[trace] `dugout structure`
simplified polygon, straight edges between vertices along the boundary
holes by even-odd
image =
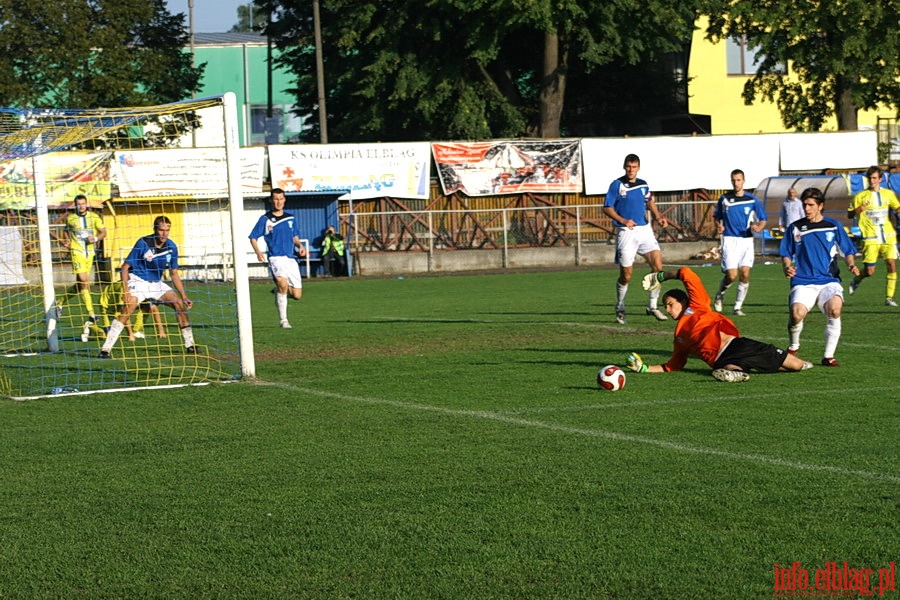
[[[152,107],[97,109],[34,109],[0,108],[0,361],[0,396],[21,399],[50,395],[153,388],[231,381],[256,375],[253,354],[245,236],[231,234],[242,231],[243,197],[235,99],[231,94]],[[112,352],[112,359],[99,359],[99,349],[105,338],[104,328],[120,311],[121,295],[107,294],[101,304],[104,288],[119,279],[119,267],[138,238],[152,234],[154,217],[165,214],[172,222],[170,237],[178,246],[181,279],[194,306],[189,313],[198,353],[187,354],[173,309],[159,305],[157,324],[148,303],[132,316],[132,338],[124,331]],[[79,234],[66,225],[74,211],[74,195],[86,194],[91,210],[102,218],[107,232],[105,240],[95,245],[90,285],[91,310],[73,272],[68,237]],[[202,123],[205,135],[198,144],[196,128]]]

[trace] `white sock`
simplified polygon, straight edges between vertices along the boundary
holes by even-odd
[[[824,357],[833,358],[841,335],[842,326],[840,317],[836,318],[828,318],[825,329],[825,342]]]
[[[797,351],[800,346],[800,335],[803,329],[804,321],[801,321],[793,325],[789,324],[788,330],[789,336],[789,345],[787,349]]]
[[[658,308],[658,301],[660,294],[661,289],[658,287],[649,292],[649,302],[648,307],[653,310]]]
[[[114,319],[111,324],[105,340],[101,350],[109,352],[115,344],[125,327],[126,326],[117,319]]]
[[[194,339],[192,331],[192,328],[189,324],[188,326],[181,328],[181,332],[186,349],[194,345]]]
[[[627,292],[628,288],[628,284],[623,285],[616,281],[616,289],[617,305],[616,303],[617,310],[624,310],[625,303],[625,299]]]
[[[286,293],[276,293],[276,304],[278,311],[279,315],[279,319],[282,321],[287,320],[287,298],[288,298]]]
[[[739,282],[737,288],[736,297],[734,307],[736,309],[740,309],[745,299],[749,289],[749,283],[745,283]]]

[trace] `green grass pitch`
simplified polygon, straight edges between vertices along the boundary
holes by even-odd
[[[595,379],[599,366],[623,363],[628,351],[639,351],[650,364],[668,359],[674,325],[642,315],[645,294],[636,279],[628,293],[629,325],[613,324],[614,270],[311,281],[289,309],[293,330],[279,329],[270,283],[251,286],[258,381],[196,387],[0,402],[0,598],[768,598],[776,592],[776,568],[799,564],[815,587],[815,572],[831,562],[874,571],[870,585],[878,595],[878,570],[900,560],[900,495],[899,312],[883,305],[884,266],[846,302],[838,368],[758,376],[742,384],[717,383],[697,358],[682,373],[629,375],[624,391],[599,391]],[[776,264],[755,267],[743,318],[736,320],[744,335],[786,346],[787,284]],[[825,317],[814,311],[807,320],[800,354],[819,365]],[[710,291],[721,276],[717,267],[698,268]]]

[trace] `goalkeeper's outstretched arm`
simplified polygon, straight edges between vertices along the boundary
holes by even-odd
[[[667,372],[663,365],[645,365],[639,354],[633,352],[628,355],[626,362],[626,366],[633,371],[639,373],[660,373]]]
[[[652,272],[644,276],[642,280],[642,286],[645,291],[650,291],[659,287],[662,281],[679,279],[679,275],[680,269],[675,269],[667,271]]]

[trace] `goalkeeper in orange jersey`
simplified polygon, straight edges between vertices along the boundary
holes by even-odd
[[[742,382],[750,379],[749,370],[767,373],[782,371],[798,371],[812,368],[813,364],[772,345],[740,336],[739,330],[729,318],[711,309],[709,296],[698,275],[689,268],[685,267],[679,269],[650,273],[643,278],[642,285],[648,291],[658,288],[662,281],[679,279],[686,289],[674,288],[663,293],[664,310],[676,321],[673,354],[666,363],[658,365],[646,365],[637,353],[630,353],[625,364],[632,370],[641,373],[661,373],[683,369],[689,356],[699,357],[713,368],[712,375],[715,379],[725,382]]]

